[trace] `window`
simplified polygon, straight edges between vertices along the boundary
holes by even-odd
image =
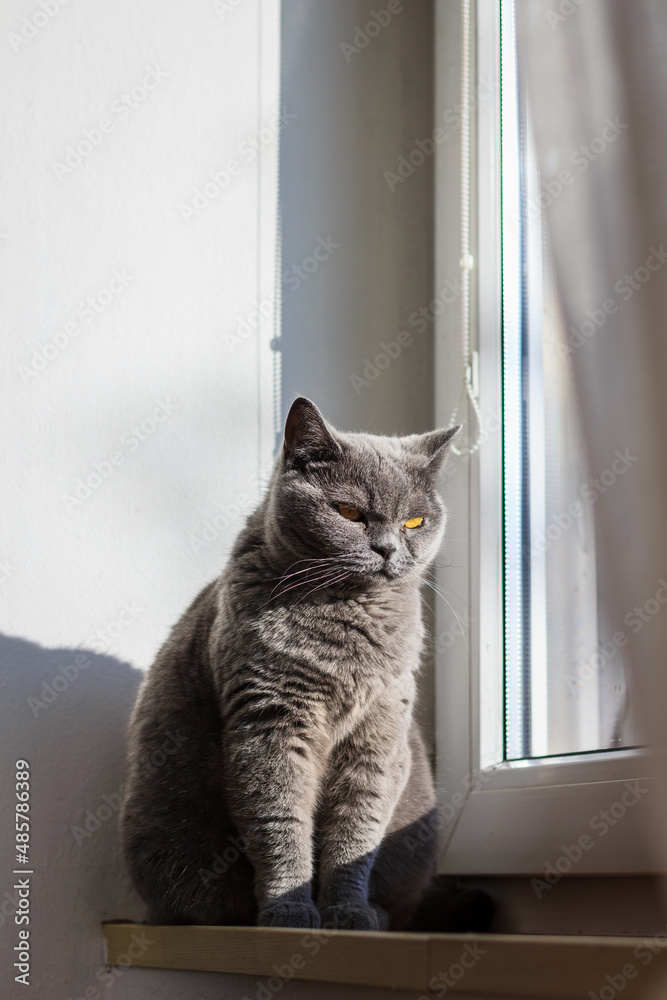
[[[596,570],[595,502],[617,477],[627,473],[633,457],[620,457],[616,467],[594,475],[587,465],[579,423],[578,405],[569,361],[577,333],[566,328],[560,313],[543,208],[553,194],[541,183],[531,130],[529,95],[518,78],[512,4],[507,3],[501,30],[501,145],[503,314],[502,319],[504,610],[505,679],[505,758],[510,760],[630,746],[637,742],[623,666],[624,629],[611,629],[601,616],[600,583]]]
[[[498,874],[538,873],[568,844],[589,831],[597,813],[623,802],[629,779],[640,779],[636,801],[623,807],[625,820],[579,859],[576,873],[652,870],[642,842],[647,766],[624,677],[623,652],[628,625],[604,621],[596,556],[595,502],[614,477],[631,474],[632,456],[621,456],[613,470],[589,469],[584,452],[569,358],[578,331],[567,330],[560,314],[543,209],[551,194],[541,184],[531,132],[530,97],[522,83],[512,0],[480,0],[475,7],[462,3],[463,33],[472,39],[468,68],[462,74],[471,113],[470,136],[460,135],[463,198],[470,187],[469,230],[472,270],[470,301],[461,307],[461,322],[470,321],[468,428],[475,423],[474,403],[480,405],[480,447],[460,457],[448,491],[456,529],[450,548],[451,567],[440,571],[440,584],[453,606],[441,609],[436,629],[439,779],[443,788],[443,816],[447,837],[444,866],[448,872]],[[452,367],[455,356],[447,319],[439,330],[440,372]],[[449,230],[439,234],[438,269],[444,269],[460,250]],[[435,183],[451,182],[452,150],[442,149]]]

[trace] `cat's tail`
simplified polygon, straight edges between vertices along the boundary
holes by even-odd
[[[494,912],[494,902],[484,891],[459,888],[452,884],[452,879],[444,875],[437,875],[432,880],[424,896],[414,913],[407,929],[412,932],[433,933],[445,933],[484,932],[488,931]]]

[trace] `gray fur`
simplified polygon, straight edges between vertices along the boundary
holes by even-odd
[[[434,787],[424,746],[412,713],[423,638],[419,592],[420,578],[439,548],[445,527],[445,510],[437,488],[437,474],[457,428],[400,438],[338,432],[326,424],[314,405],[302,397],[294,402],[286,424],[284,453],[277,459],[267,494],[241,531],[222,576],[203,590],[173,630],[144,682],[131,724],[128,786],[122,819],[125,855],[132,878],[155,922],[260,925],[372,929],[407,926],[432,877],[435,860]],[[364,512],[364,521],[348,521],[337,509],[341,502]],[[423,516],[421,527],[404,528],[405,519]],[[155,756],[171,737],[173,750]]]

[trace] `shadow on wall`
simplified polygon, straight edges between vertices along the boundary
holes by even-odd
[[[30,764],[29,863],[23,865],[15,848],[13,809],[0,848],[0,931],[6,971],[13,968],[19,927],[15,925],[16,883],[29,878],[29,918],[30,942],[34,942],[30,979],[31,995],[46,995],[54,990],[77,997],[88,985],[105,985],[100,921],[120,916],[142,920],[143,909],[123,871],[118,832],[118,816],[123,783],[127,723],[144,673],[127,663],[83,649],[48,649],[22,639],[0,636],[0,716],[7,749],[2,767],[2,781],[10,808],[14,800],[15,762],[23,759]],[[25,989],[12,976],[13,996],[25,996]],[[13,870],[32,871],[32,875],[12,875]]]

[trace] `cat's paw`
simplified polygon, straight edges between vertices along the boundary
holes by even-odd
[[[320,916],[316,907],[311,903],[292,901],[276,902],[260,912],[257,919],[258,926],[294,928],[320,928]]]
[[[352,903],[346,903],[328,906],[322,910],[322,926],[326,928],[334,928],[344,930],[365,930],[374,931],[385,930],[388,925],[388,915],[382,908],[369,904],[356,901]]]

